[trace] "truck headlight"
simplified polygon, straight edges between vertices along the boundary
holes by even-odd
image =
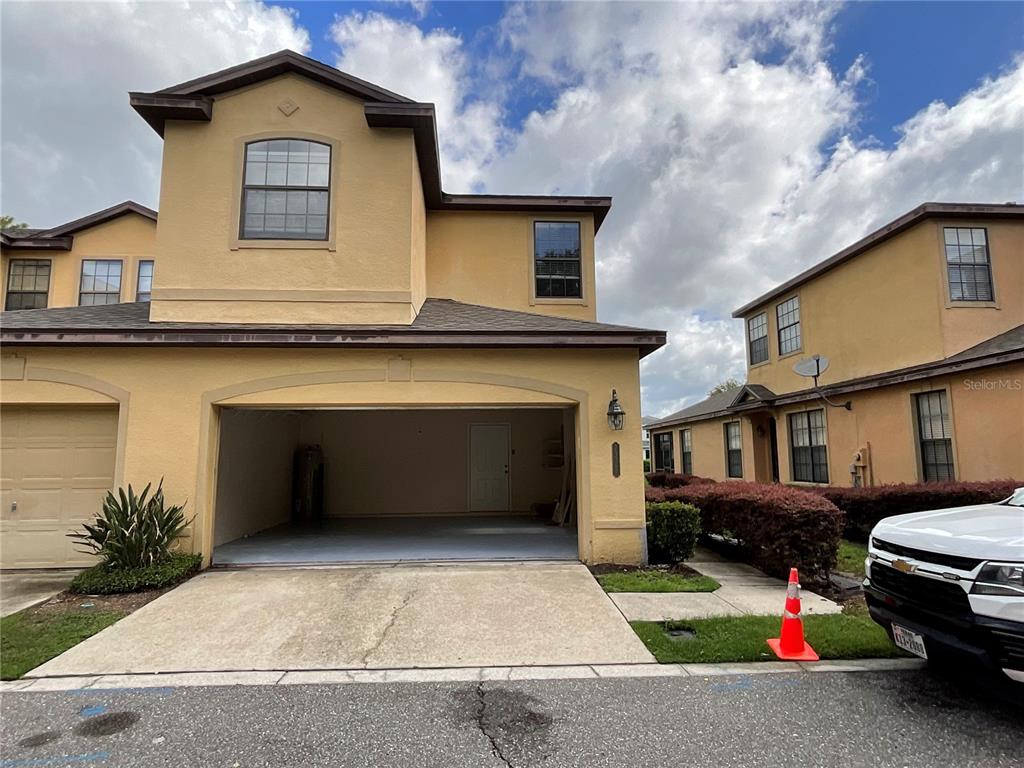
[[[972,589],[972,593],[979,594],[1005,596],[1024,597],[1024,563],[986,563],[981,570]]]

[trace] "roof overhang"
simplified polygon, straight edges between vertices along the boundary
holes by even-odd
[[[4,235],[0,243],[4,249],[16,249],[46,251],[67,251],[71,250],[73,238],[69,236],[63,237],[41,237],[41,236],[21,238]]]
[[[4,346],[93,346],[174,347],[309,347],[414,348],[594,348],[637,347],[642,357],[665,345],[666,336],[661,332],[646,334],[614,333],[561,334],[539,333],[418,332],[410,331],[362,333],[338,331],[290,331],[286,329],[265,330],[248,328],[150,330],[101,330],[93,328],[48,330],[12,329],[5,326],[0,332],[0,339]]]
[[[205,96],[197,97],[155,93],[129,92],[130,106],[163,138],[166,120],[179,120],[208,122],[212,119],[213,99]]]
[[[851,245],[737,309],[731,314],[735,318],[742,318],[765,303],[781,297],[825,272],[907,230],[924,220],[934,218],[951,220],[1006,219],[1024,219],[1024,205],[1012,203],[998,204],[973,204],[928,202],[921,205],[887,224]]]

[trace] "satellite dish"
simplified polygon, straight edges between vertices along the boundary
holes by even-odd
[[[799,360],[793,367],[794,371],[799,375],[816,379],[829,368],[829,359],[824,356],[815,354],[811,357]]]

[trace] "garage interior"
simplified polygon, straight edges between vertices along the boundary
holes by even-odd
[[[577,560],[574,409],[561,407],[524,407],[520,408],[221,409],[213,558],[213,566],[234,566],[425,561]]]

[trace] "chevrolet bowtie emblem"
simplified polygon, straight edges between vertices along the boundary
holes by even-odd
[[[901,559],[896,559],[891,562],[892,567],[904,573],[913,573],[917,568],[917,566]]]

